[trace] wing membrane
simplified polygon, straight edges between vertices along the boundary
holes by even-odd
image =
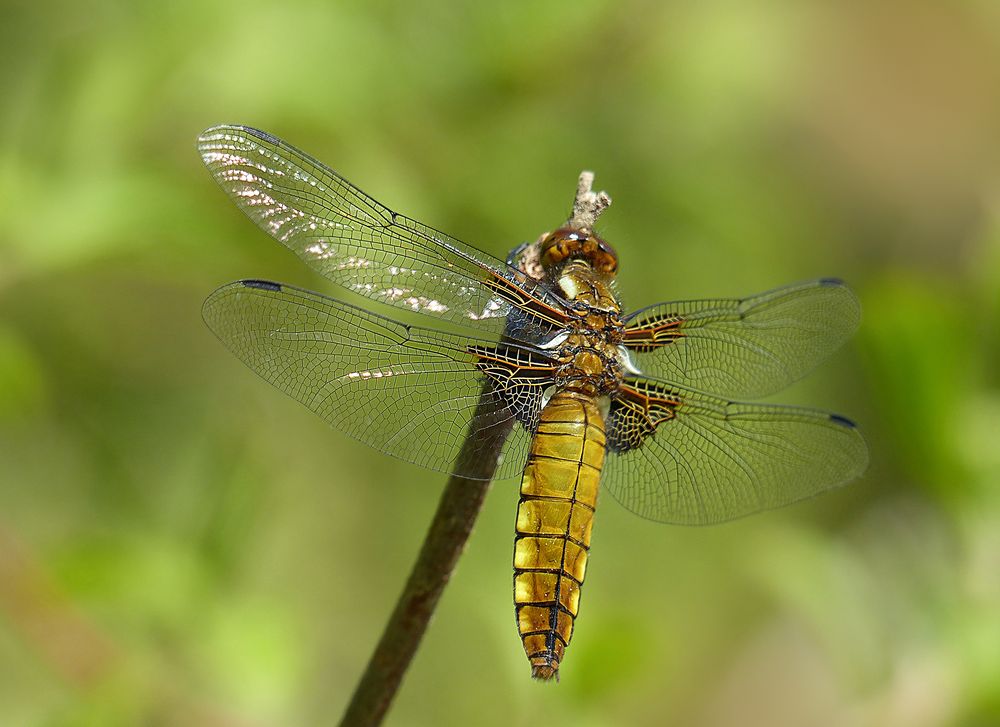
[[[608,447],[619,456],[610,457],[605,466],[603,484],[624,507],[651,520],[677,524],[698,525],[722,522],[808,498],[859,476],[867,466],[868,454],[864,440],[852,422],[836,414],[804,408],[729,402],[664,382],[645,379],[627,379],[608,417]]]
[[[860,319],[860,307],[853,293],[839,280],[825,279],[781,288],[747,298],[672,302],[658,304],[631,314],[626,321],[625,345],[632,351],[636,365],[644,374],[677,382],[693,388],[735,398],[759,398],[779,391],[803,376],[843,344],[856,328]]]
[[[471,428],[501,425],[518,420],[530,427],[537,417],[548,369],[544,360],[525,350],[403,324],[309,291],[264,281],[242,281],[219,288],[206,300],[203,311],[207,324],[228,348],[263,378],[313,411],[335,428],[379,450],[425,467],[446,472],[456,471],[455,460]],[[526,458],[528,439],[523,428],[517,428],[509,437],[495,476],[501,478],[519,474]],[[481,395],[488,396],[488,414],[472,423]],[[458,466],[458,473],[475,478],[475,472]]]
[[[211,127],[199,139],[199,154],[218,183],[251,219],[325,277],[369,299],[465,325],[474,324],[477,330],[501,332],[513,304],[525,308],[529,315],[518,317],[519,327],[505,332],[533,343],[565,319],[545,290],[516,269],[456,239],[395,212],[360,191],[328,167],[290,145],[259,130],[238,126]]]

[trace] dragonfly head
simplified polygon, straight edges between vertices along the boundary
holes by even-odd
[[[617,254],[611,246],[600,237],[587,231],[567,228],[561,228],[547,234],[541,241],[540,254],[542,265],[547,271],[556,268],[569,259],[583,259],[597,272],[610,276],[616,274],[618,263]]]

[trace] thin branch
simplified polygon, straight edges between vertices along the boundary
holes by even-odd
[[[599,216],[611,205],[612,201],[608,193],[604,191],[594,192],[592,188],[595,176],[593,172],[584,170],[579,176],[576,195],[573,206],[572,213],[565,226],[574,229],[592,231]]]
[[[422,547],[405,586],[340,722],[341,727],[374,727],[381,724],[417,649],[441,595],[461,555],[486,495],[505,441],[513,426],[513,420],[497,410],[495,394],[487,387],[481,395],[472,426],[458,458],[455,471],[472,475],[476,479],[452,474],[444,491]],[[593,173],[584,171],[580,175],[572,215],[565,226],[590,232],[599,215],[612,203],[606,192],[592,192]],[[538,250],[537,243],[526,247],[519,262],[523,270],[532,267],[531,256]],[[528,272],[534,277],[543,277],[539,265],[537,271]]]
[[[593,234],[597,219],[613,202],[606,191],[594,192],[592,188],[595,174],[585,170],[580,173],[571,215],[562,227]],[[540,246],[550,233],[546,232],[533,243],[523,246],[517,254],[516,266],[531,278],[538,280],[543,278],[545,274],[541,261]]]
[[[459,457],[455,469],[483,479],[452,475],[445,488],[421,550],[402,593],[340,723],[344,727],[368,727],[381,724],[425,631],[439,599],[462,552],[489,488],[503,444],[514,422],[497,414],[495,396],[483,391],[472,426]]]

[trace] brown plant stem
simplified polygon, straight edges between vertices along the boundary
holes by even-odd
[[[420,552],[411,573],[340,723],[344,727],[367,727],[381,724],[426,629],[440,597],[461,554],[489,488],[504,443],[514,421],[498,414],[494,397],[484,390],[473,420],[478,424],[471,429],[457,460],[456,469],[482,479],[473,479],[453,474],[448,481]]]
[[[608,193],[604,191],[594,192],[592,188],[595,176],[593,172],[585,170],[579,176],[577,190],[570,218],[566,221],[566,227],[581,230],[592,231],[597,220],[604,211],[611,205],[612,201]]]
[[[487,387],[481,395],[469,434],[458,457],[455,470],[470,476],[452,475],[444,490],[422,547],[405,586],[340,722],[341,727],[374,727],[382,723],[465,545],[489,488],[505,441],[515,423],[508,414],[497,411],[495,395]],[[593,172],[581,172],[571,216],[565,225],[577,229],[591,229],[599,216],[612,203],[606,192],[592,192]]]

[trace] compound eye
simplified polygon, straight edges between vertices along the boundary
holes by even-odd
[[[617,256],[613,248],[598,236],[574,229],[562,228],[551,232],[542,243],[540,252],[542,265],[546,268],[557,265],[572,257],[584,259],[596,270],[603,273],[612,274],[617,270]]]
[[[559,229],[549,234],[541,246],[541,258],[543,266],[547,267],[559,264],[578,251],[580,247],[588,237],[575,230]]]
[[[613,272],[617,269],[618,257],[616,252],[613,247],[601,238],[596,238],[598,242],[598,248],[601,253],[604,253],[605,261],[604,265],[607,272]]]

